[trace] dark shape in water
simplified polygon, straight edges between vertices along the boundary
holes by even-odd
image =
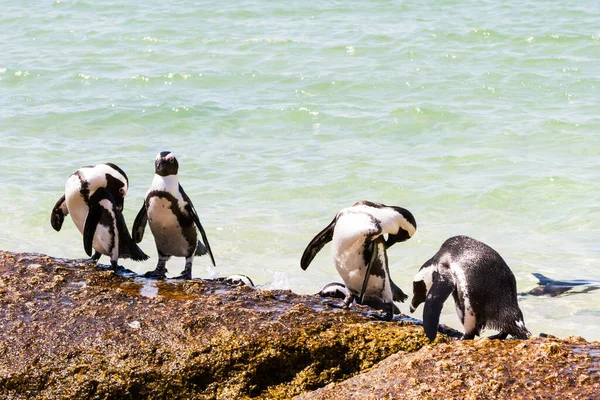
[[[528,295],[542,296],[555,297],[569,291],[575,287],[584,287],[584,289],[575,293],[585,293],[600,289],[600,281],[588,280],[555,280],[538,273],[532,273],[538,280],[538,286],[523,294]]]

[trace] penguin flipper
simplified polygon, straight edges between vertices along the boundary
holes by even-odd
[[[117,213],[116,218],[117,226],[119,234],[119,258],[129,258],[135,261],[144,261],[150,257],[144,253],[134,241],[131,236],[126,225],[124,218],[122,213]]]
[[[330,224],[326,227],[313,238],[306,248],[302,256],[301,261],[301,269],[306,270],[318,252],[328,243],[332,240],[337,217],[337,215],[330,223]]]
[[[103,210],[98,201],[94,201],[93,202],[91,198],[89,204],[89,209],[87,217],[85,223],[83,233],[83,239],[84,249],[87,255],[91,257],[92,253],[93,241],[96,229],[101,217]],[[95,192],[97,192],[101,189],[99,189]]]
[[[542,285],[546,285],[554,282],[554,280],[543,275],[544,274],[536,273],[532,273],[532,275],[538,279],[538,284]]]
[[[425,301],[423,315],[423,324],[426,336],[432,341],[436,338],[439,324],[440,315],[445,301],[455,289],[454,282],[436,271],[433,274],[433,282]]]
[[[202,237],[202,240],[211,259],[212,264],[216,267],[215,259],[213,255],[204,229],[201,224],[197,213],[190,199],[183,189],[181,185],[179,185],[179,190],[181,193],[184,201],[187,203],[186,208],[192,217]]]
[[[132,229],[133,239],[135,243],[139,243],[142,241],[146,225],[147,225],[148,218],[147,214],[146,203],[144,202],[135,219]]]
[[[365,293],[370,276],[373,265],[378,257],[378,244],[376,239],[375,241],[371,242],[372,250],[371,256],[367,265],[363,282],[359,296],[359,302],[362,304],[364,300]]]
[[[51,225],[56,231],[60,231],[66,215],[68,215],[68,210],[66,204],[66,199],[64,193],[56,203],[52,210],[51,217]]]

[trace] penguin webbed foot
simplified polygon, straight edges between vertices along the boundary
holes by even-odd
[[[348,310],[353,302],[358,300],[355,295],[348,291],[343,301],[342,309]]]
[[[487,337],[488,339],[495,340],[504,340],[507,338],[508,334],[508,332],[501,332],[497,334]]]
[[[475,336],[476,335],[472,333],[466,334],[466,333],[462,335],[459,340],[463,341],[466,340],[473,340]]]
[[[111,265],[109,269],[115,273],[122,274],[134,274],[134,272],[120,265],[118,265],[118,261],[115,261],[111,260]]]
[[[172,278],[172,279],[177,280],[191,280],[192,278],[192,276],[191,271],[183,271],[180,275]]]
[[[143,277],[148,278],[159,280],[164,280],[166,277],[166,269],[154,269],[156,270],[146,272],[143,276]]]
[[[96,251],[92,256],[90,259],[92,261],[96,262],[100,259],[101,255],[100,253]]]
[[[383,321],[388,322],[394,321],[393,320],[393,313],[385,312],[383,315],[378,313],[374,313],[370,315],[372,318]]]

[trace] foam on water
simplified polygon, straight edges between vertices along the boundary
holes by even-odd
[[[179,156],[181,183],[194,202],[208,235],[220,276],[240,273],[250,276],[257,285],[316,294],[325,283],[339,280],[326,247],[305,272],[299,268],[299,258],[311,238],[331,221],[336,212],[362,198],[405,207],[415,215],[419,227],[413,239],[389,249],[391,273],[396,283],[407,293],[416,270],[451,235],[466,234],[490,244],[506,259],[517,277],[519,292],[535,287],[534,271],[556,279],[600,279],[600,178],[600,118],[598,114],[599,8],[590,0],[568,5],[541,1],[516,2],[435,0],[412,4],[400,1],[339,3],[308,2],[279,5],[255,1],[169,4],[152,0],[141,3],[62,1],[41,4],[30,2],[6,4],[0,17],[3,56],[0,60],[0,138],[2,142],[0,207],[0,248],[16,251],[37,251],[60,257],[84,257],[82,238],[68,217],[58,234],[49,225],[50,210],[62,193],[67,177],[80,166],[112,161],[127,171],[131,183],[124,210],[130,228],[152,179],[154,157],[160,150],[172,150]],[[600,339],[599,292],[551,298],[524,297],[520,302],[529,330]],[[123,265],[141,272],[154,268],[157,255],[150,233],[140,244],[151,260],[137,264],[124,260]],[[195,258],[194,277],[214,277],[206,257]],[[460,327],[449,304],[441,322]],[[183,270],[183,259],[169,261],[170,276]]]

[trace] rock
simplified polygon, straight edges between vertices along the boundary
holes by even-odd
[[[339,383],[332,383],[321,389],[299,396],[299,400],[352,398],[369,399],[395,398],[410,399],[444,398],[481,399],[579,398],[596,399],[600,390],[600,343],[583,343],[578,340],[553,340],[549,344],[542,338],[526,340],[527,346],[523,346],[523,342],[514,340],[500,341],[487,341],[488,346],[478,346],[476,351],[471,351],[474,343],[457,341],[447,346],[428,345],[411,354],[400,352],[379,363],[376,368]],[[560,350],[556,351],[556,342],[560,342]]]
[[[288,291],[262,291],[243,286],[235,287],[216,281],[151,281],[138,277],[113,274],[83,260],[63,260],[37,254],[0,252],[0,398],[78,399],[85,398],[190,398],[209,399],[262,398],[283,399],[298,395],[302,398],[530,398],[534,397],[593,398],[599,391],[600,343],[590,343],[581,338],[538,338],[525,341],[499,341],[483,340],[460,342],[443,333],[430,345],[421,328],[406,317],[385,323],[370,317],[372,310],[359,305],[350,311],[340,310],[338,301],[312,296],[300,296]]]

